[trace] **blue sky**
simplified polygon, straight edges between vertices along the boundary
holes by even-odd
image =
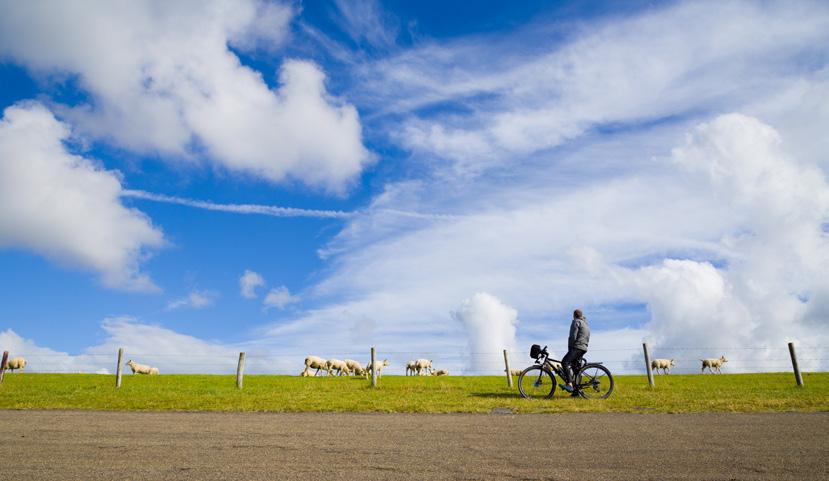
[[[276,358],[279,372],[291,372],[302,353],[326,356],[362,353],[373,343],[400,357],[434,354],[454,369],[483,372],[497,365],[460,356],[458,352],[522,351],[532,341],[563,347],[571,311],[581,306],[591,320],[596,348],[625,351],[648,339],[670,356],[676,348],[775,346],[789,338],[829,346],[829,284],[822,274],[829,266],[827,165],[829,108],[829,9],[820,2],[475,2],[277,2],[248,0],[241,2],[40,4],[0,1],[0,237],[0,342],[40,362],[40,370],[105,369],[95,357],[122,345],[146,358],[248,350]],[[246,270],[262,280],[245,296],[241,283]]]

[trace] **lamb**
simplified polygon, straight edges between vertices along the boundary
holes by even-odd
[[[389,362],[386,358],[382,361],[375,361],[374,367],[370,361],[367,364],[367,373],[371,373],[373,368],[376,368],[377,376],[378,378],[381,377],[382,370],[389,365]]]
[[[130,367],[134,375],[135,374],[159,375],[159,370],[155,367],[150,366],[137,363],[133,360],[129,360],[126,364]]]
[[[418,375],[428,374],[433,371],[432,364],[432,360],[424,359],[417,359],[415,362],[415,369]]]
[[[432,376],[440,376],[449,375],[449,371],[445,369],[441,369],[436,371],[433,370],[431,373]]]
[[[365,368],[358,361],[350,359],[345,359],[344,361],[347,367],[350,372],[356,375],[363,376],[365,377],[367,373]]]
[[[310,372],[310,369],[316,369],[314,376],[318,375],[320,370],[325,370],[330,373],[327,367],[327,362],[326,360],[316,356],[311,355],[305,358],[305,368],[303,372],[304,373],[303,377],[309,377],[308,373]]]
[[[10,371],[19,370],[23,370],[28,362],[22,357],[16,357],[7,360],[5,368]]]
[[[346,375],[350,375],[350,371],[347,365],[344,361],[337,359],[330,359],[326,361],[326,367],[328,371],[329,377],[336,370],[336,375],[341,376],[344,374]]]
[[[724,363],[728,362],[724,355],[718,359],[714,358],[705,359],[701,359],[702,365],[702,373],[704,373],[706,366],[712,374],[716,371],[714,371],[715,368],[717,373],[721,373],[721,368]]]
[[[413,375],[415,374],[417,361],[409,361],[406,366],[406,376]]]
[[[659,374],[659,369],[663,369],[663,374],[669,374],[671,369],[675,364],[675,359],[655,359],[651,361],[651,368]]]

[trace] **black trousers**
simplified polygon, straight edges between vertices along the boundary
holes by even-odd
[[[562,359],[562,367],[565,377],[565,382],[569,383],[573,382],[574,369],[578,367],[580,361],[587,351],[579,349],[570,349]]]

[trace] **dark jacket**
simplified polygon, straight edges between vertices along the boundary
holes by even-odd
[[[579,349],[587,352],[590,335],[590,331],[586,317],[573,319],[570,329],[570,332],[568,342],[568,349]]]

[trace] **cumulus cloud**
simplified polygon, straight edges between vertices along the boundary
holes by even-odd
[[[289,304],[298,302],[300,300],[299,296],[292,295],[287,287],[281,285],[280,287],[272,288],[265,297],[263,301],[263,304],[266,310],[270,308],[284,309]]]
[[[255,1],[217,2],[98,2],[82,8],[60,3],[3,2],[0,12],[0,56],[19,62],[36,72],[70,74],[80,88],[89,94],[89,103],[61,106],[60,112],[83,133],[140,153],[164,153],[164,158],[207,159],[224,168],[278,182],[291,179],[334,193],[342,193],[370,160],[370,155],[362,143],[362,130],[356,109],[326,92],[324,72],[314,63],[295,59],[285,60],[279,71],[279,86],[271,90],[259,73],[243,65],[228,47],[229,43],[246,47],[283,38],[290,8]]]
[[[265,283],[264,278],[258,273],[246,269],[239,280],[240,290],[240,294],[245,298],[252,299],[258,296],[256,289],[264,285]]]
[[[183,308],[202,309],[211,305],[214,303],[217,296],[214,292],[203,290],[194,290],[185,297],[171,301],[167,306],[167,310],[173,310]]]
[[[456,311],[452,311],[452,317],[463,325],[468,339],[469,357],[468,371],[478,373],[482,372],[493,373],[503,370],[503,358],[500,363],[497,354],[506,349],[510,351],[516,351],[516,339],[517,311],[501,302],[497,297],[481,291],[464,300]]]
[[[33,251],[64,264],[92,270],[98,273],[105,286],[130,290],[152,290],[157,289],[149,277],[140,271],[140,263],[149,251],[164,244],[162,232],[140,211],[124,207],[119,199],[122,189],[119,173],[105,170],[89,159],[70,153],[63,143],[69,139],[70,129],[42,105],[35,103],[24,103],[7,108],[0,124],[0,246],[17,247]]]
[[[754,118],[731,113],[699,125],[687,136],[686,144],[673,150],[673,161],[707,185],[720,205],[720,213],[733,219],[734,225],[730,232],[724,232],[722,240],[734,253],[720,269],[707,262],[668,259],[657,265],[643,268],[634,275],[643,290],[653,316],[649,327],[653,337],[664,345],[728,346],[783,346],[786,341],[792,340],[811,345],[822,345],[829,341],[828,319],[818,313],[825,312],[825,273],[829,267],[829,242],[824,227],[829,215],[829,186],[822,171],[812,164],[801,164],[786,153],[776,130]],[[758,357],[770,357],[769,352]]]

